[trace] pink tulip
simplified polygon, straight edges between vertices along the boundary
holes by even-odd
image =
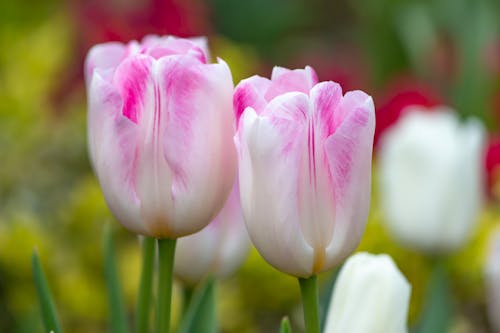
[[[236,181],[235,185],[224,207],[213,221],[206,227],[197,233],[178,239],[175,256],[174,267],[175,275],[186,284],[190,285],[194,285],[207,276],[212,275],[223,278],[228,276],[234,272],[242,263],[246,257],[249,249],[249,240],[244,222],[240,203],[238,182]]]
[[[141,43],[133,41],[125,45],[120,43],[107,43],[94,46],[87,56],[85,70],[88,94],[88,136],[91,161],[100,183],[107,202],[115,217],[127,228],[136,233],[159,238],[175,238],[193,233],[205,227],[222,207],[232,187],[236,170],[236,154],[232,140],[234,133],[234,119],[231,102],[233,87],[231,73],[226,63],[221,60],[214,64],[207,63],[208,55],[205,39],[183,39],[172,37],[147,36]]]
[[[318,82],[313,68],[307,67],[303,70],[291,70],[275,67],[270,80],[256,76],[242,81],[236,88],[233,100],[233,106],[239,123],[236,141],[240,162],[239,175],[242,206],[247,227],[251,240],[264,258],[277,269],[298,277],[308,277],[329,269],[339,263],[355,249],[364,231],[370,204],[371,162],[375,122],[373,99],[362,91],[352,91],[342,95],[341,87],[335,82]]]

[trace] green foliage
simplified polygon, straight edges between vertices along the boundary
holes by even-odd
[[[287,318],[289,317],[284,317],[281,322],[280,329],[279,333],[292,333],[292,332],[289,319]]]
[[[36,250],[35,250],[32,257],[33,277],[36,288],[45,330],[46,333],[61,333],[62,331],[55,305],[44,273]]]
[[[179,328],[178,333],[215,333],[218,331],[217,326],[217,320],[215,308],[216,301],[215,294],[215,282],[214,278],[208,278],[194,293],[186,312],[183,317]]]

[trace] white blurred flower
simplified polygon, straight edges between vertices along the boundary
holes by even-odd
[[[407,332],[407,315],[411,290],[411,286],[392,260],[388,255],[374,255],[366,253],[357,253],[349,258],[342,269],[337,280],[330,303],[326,326],[324,333],[402,333]]]
[[[381,202],[385,215],[385,220],[391,233],[403,244],[432,253],[446,252],[460,247],[469,238],[481,205],[483,191],[482,158],[484,138],[484,129],[478,121],[472,119],[462,124],[453,111],[443,107],[425,112],[421,107],[414,106],[401,120],[382,137],[379,159]]]

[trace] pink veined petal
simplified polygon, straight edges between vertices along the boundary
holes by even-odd
[[[192,37],[187,39],[198,47],[198,48],[202,50],[205,56],[206,61],[204,62],[208,63],[210,62],[211,56],[208,44],[208,38],[204,36],[200,36],[196,37]]]
[[[274,67],[271,81],[272,81],[271,85],[265,95],[265,100],[270,101],[277,96],[289,92],[302,92],[308,94],[312,87],[318,82],[316,74],[311,67],[308,66],[304,69],[300,69],[290,70],[279,67]]]
[[[193,56],[203,63],[207,63],[209,55],[206,43],[203,43],[203,38],[191,39],[178,38],[173,36],[165,36],[147,35],[142,39],[141,45],[145,53],[157,59],[165,56],[176,55],[189,55]]]
[[[309,245],[314,248],[314,260],[311,267],[313,273],[318,273],[332,267],[326,260],[325,250],[332,237],[335,221],[335,212],[333,184],[329,172],[328,160],[324,150],[324,143],[333,130],[333,116],[340,103],[342,94],[340,86],[332,82],[324,82],[316,85],[310,92],[310,111],[307,115],[305,129],[301,137],[297,132],[297,139],[302,141],[301,155],[298,165],[299,172],[297,178],[299,183],[298,192],[298,208],[299,220],[302,232]]]
[[[92,74],[95,68],[98,68],[102,70],[107,69],[113,69],[122,61],[124,57],[126,52],[126,48],[122,43],[114,42],[109,43],[101,44],[93,46],[89,51],[86,58],[84,68],[84,72],[87,84],[88,86],[92,77]]]
[[[312,67],[308,66],[307,66],[303,69],[297,69],[291,70],[283,67],[277,66],[275,66],[272,71],[271,78],[272,81],[277,80],[283,75],[291,73],[294,73],[294,75],[301,75],[310,86],[310,88],[311,88],[318,83],[318,79],[317,75]]]
[[[251,107],[259,113],[260,113],[267,103],[264,97],[267,90],[271,84],[271,81],[265,78],[255,75],[240,82],[235,89],[233,97],[233,107],[237,125],[240,118],[246,108]]]
[[[375,126],[374,107],[371,97],[360,91],[352,91],[345,95],[338,109],[341,115],[345,115],[343,121],[336,130],[325,142],[325,152],[329,162],[330,174],[333,182],[336,208],[335,225],[332,239],[326,250],[327,260],[333,263],[338,263],[354,250],[358,244],[363,233],[368,215],[370,203],[371,171],[371,162],[374,130]]]
[[[307,95],[300,93],[290,93],[277,97],[259,117],[252,108],[248,108],[242,116],[239,132],[240,180],[242,205],[248,232],[254,244],[265,259],[272,265],[280,270],[296,276],[311,276],[314,250],[303,237],[298,218],[298,186],[297,179],[299,171],[297,167],[300,159],[304,142],[300,139],[304,134],[309,102]],[[274,164],[270,168],[269,160]]]
[[[106,200],[115,217],[127,228],[137,233],[144,234],[146,230],[139,217],[139,203],[135,195],[134,186],[134,168],[136,149],[137,129],[134,123],[121,115],[122,99],[118,91],[95,71],[89,86],[88,138],[91,162],[96,173]]]
[[[132,121],[136,123],[140,122],[145,104],[149,101],[152,96],[147,95],[148,90],[152,80],[151,75],[151,69],[154,59],[145,55],[136,55],[125,60],[118,66],[115,72],[113,83],[119,91],[123,100],[122,114]]]
[[[190,56],[176,58],[170,57],[160,59],[157,64],[156,75],[159,86],[159,97],[161,109],[166,111],[167,121],[162,139],[164,156],[172,173],[171,193],[173,209],[169,210],[171,224],[168,231],[170,237],[192,233],[207,225],[218,212],[231,190],[236,170],[236,152],[231,138],[234,134],[234,119],[232,111],[232,101],[233,83],[228,65],[223,62],[217,64],[203,65]]]
[[[321,142],[333,133],[339,125],[336,121],[335,117],[339,111],[338,108],[342,98],[342,89],[339,84],[330,81],[319,83],[312,88],[310,92],[310,97],[314,112],[313,114],[315,127],[318,133],[320,131],[319,138]]]

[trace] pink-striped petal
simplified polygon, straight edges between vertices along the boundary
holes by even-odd
[[[126,52],[126,48],[124,44],[116,42],[111,42],[109,43],[101,44],[93,46],[89,51],[85,61],[84,70],[85,77],[88,85],[89,85],[92,78],[92,74],[94,69],[98,68],[102,70],[107,69],[114,68],[122,61],[125,56]]]
[[[139,210],[139,202],[134,189],[135,176],[133,172],[136,152],[137,128],[135,124],[121,114],[121,110],[123,103],[122,99],[118,91],[96,72],[89,83],[88,128],[88,137],[91,162],[96,173],[106,200],[115,217],[127,228],[137,233],[144,234],[146,230],[141,222]]]
[[[235,89],[233,97],[233,107],[237,125],[241,116],[247,107],[251,107],[258,113],[260,113],[267,103],[264,96],[271,83],[271,81],[265,78],[256,75],[241,81]]]
[[[262,256],[272,265],[285,272],[298,276],[309,276],[312,270],[311,263],[313,262],[314,250],[303,237],[297,210],[299,186],[297,180],[303,143],[304,132],[309,105],[308,96],[301,93],[290,93],[278,97],[258,116],[252,108],[248,108],[242,116],[240,131],[237,141],[240,158],[240,191],[243,210],[250,237]]]
[[[308,94],[312,87],[318,82],[317,75],[311,67],[308,66],[304,69],[299,69],[291,70],[280,67],[274,67],[271,79],[272,83],[265,93],[265,100],[270,101],[277,96],[289,92],[301,92]]]
[[[189,55],[196,58],[203,63],[207,63],[209,58],[208,46],[207,45],[206,38],[201,37],[190,39],[179,38],[171,36],[165,36],[147,35],[142,39],[141,45],[144,51],[143,52],[157,59],[167,56],[176,55]]]
[[[165,110],[167,119],[162,139],[164,156],[172,173],[171,193],[173,208],[165,212],[171,215],[168,233],[169,237],[196,232],[208,224],[221,208],[233,185],[235,169],[235,148],[228,145],[234,133],[234,120],[232,110],[232,100],[233,84],[230,71],[226,63],[222,62],[205,66],[192,57],[187,56],[178,58],[168,57],[160,59],[155,70],[159,87],[159,99],[160,109]]]
[[[338,110],[343,120],[334,133],[325,141],[325,151],[327,156],[334,189],[336,214],[332,240],[326,250],[327,259],[337,263],[354,250],[358,243],[364,230],[370,205],[371,165],[373,139],[375,123],[373,102],[371,97],[360,91],[352,91],[345,95]]]

